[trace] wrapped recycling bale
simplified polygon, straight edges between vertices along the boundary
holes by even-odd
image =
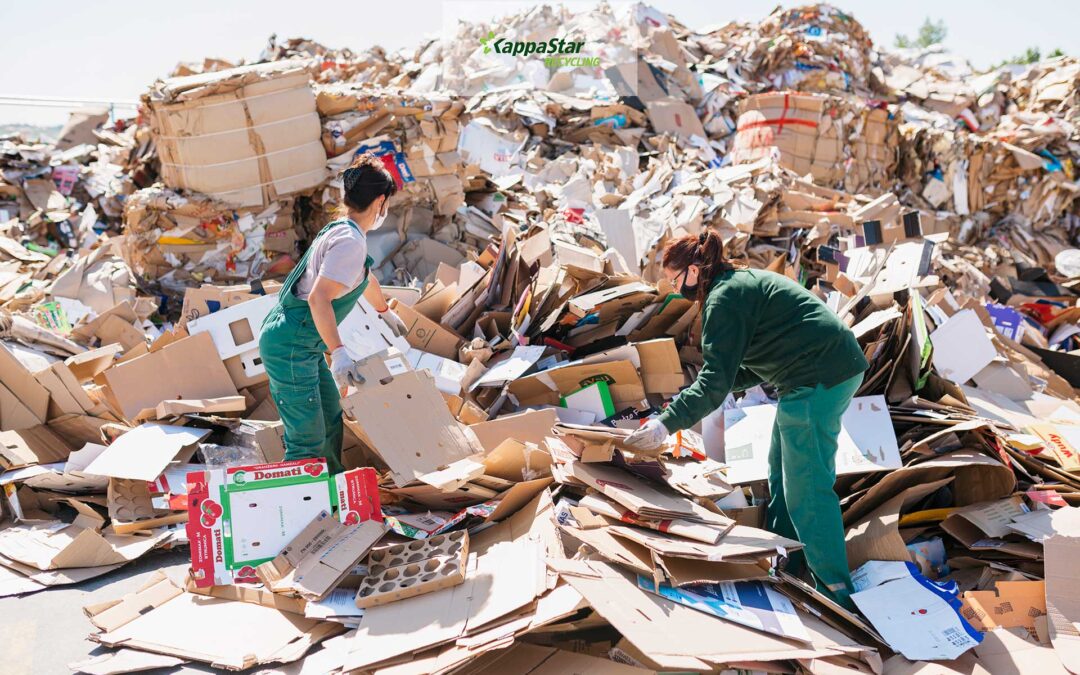
[[[826,95],[785,92],[776,92],[747,97],[741,102],[733,153],[735,163],[751,162],[774,153],[782,166],[800,175],[811,175],[817,183],[830,187],[841,187],[850,192],[876,193],[890,186],[895,176],[899,143],[898,112],[892,107]]]
[[[786,9],[779,8],[762,22],[759,29],[761,39],[754,43],[750,58],[756,65],[756,79],[767,79],[777,88],[819,92],[844,91],[869,92],[872,43],[868,33],[855,18],[830,5],[818,4]]]
[[[266,206],[282,197],[311,190],[326,178],[326,157],[321,140],[321,127],[310,82],[310,61],[279,61],[157,81],[143,99],[150,111],[152,135],[160,158],[162,179],[169,188],[197,191],[231,207]]]

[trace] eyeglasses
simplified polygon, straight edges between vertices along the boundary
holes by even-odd
[[[689,271],[689,267],[687,267],[677,276],[673,282],[674,287],[678,293],[682,294],[682,289]]]

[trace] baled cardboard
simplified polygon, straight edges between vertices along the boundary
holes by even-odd
[[[215,668],[240,670],[271,663],[288,663],[300,659],[313,645],[344,630],[343,626],[313,619],[248,602],[238,602],[184,592],[159,570],[136,592],[114,601],[85,607],[84,611],[101,632],[90,635],[92,641],[111,647],[123,646],[208,663]]]
[[[405,487],[416,480],[440,487],[452,488],[483,473],[483,465],[471,458],[480,452],[479,446],[450,413],[435,385],[433,377],[427,371],[408,371],[391,376],[381,356],[375,355],[358,363],[366,381],[342,401],[343,410],[356,424],[353,428],[365,443],[376,451],[389,466],[397,487]],[[386,424],[387,419],[410,420],[408,425]]]
[[[382,537],[388,529],[380,520],[366,520],[354,525],[345,525],[323,510],[274,558],[256,567],[256,574],[275,592],[289,592],[298,594],[308,601],[319,601],[339,584]]]
[[[321,143],[321,128],[305,60],[264,63],[174,78],[159,83],[149,96],[151,130],[161,159],[163,180],[168,186],[202,192],[232,207],[265,205],[279,198],[315,187],[326,178],[326,154]]]
[[[192,574],[196,586],[203,587],[256,580],[255,567],[274,558],[320,513],[337,511],[337,518],[348,525],[382,518],[374,469],[358,469],[331,476],[323,459],[307,459],[268,464],[199,471],[188,473],[188,514],[187,532],[191,550]]]
[[[179,399],[209,399],[239,395],[232,380],[217,353],[210,334],[200,334],[181,339],[159,350],[111,367],[100,374],[97,379],[108,388],[108,398],[119,413],[129,420],[134,419],[142,410],[156,407],[161,401]]]
[[[172,461],[187,461],[196,451],[196,444],[209,434],[211,430],[151,423],[146,423],[120,436],[85,469],[87,473],[115,478],[154,481]]]

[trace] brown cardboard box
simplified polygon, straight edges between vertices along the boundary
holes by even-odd
[[[406,338],[410,345],[418,349],[452,360],[456,360],[460,346],[464,342],[463,338],[424,316],[409,306],[392,298],[390,306],[406,325],[409,331]]]
[[[509,391],[522,406],[539,405],[558,405],[560,397],[570,394],[593,382],[601,380],[607,381],[616,410],[640,406],[645,397],[645,389],[637,370],[629,360],[559,367],[514,380],[509,385]]]
[[[430,373],[426,371],[409,371],[391,376],[384,362],[388,353],[382,352],[359,362],[358,366],[365,379],[364,383],[342,401],[344,412],[351,418],[350,427],[364,443],[376,451],[391,468],[394,482],[398,487],[405,487],[417,480],[432,485],[449,489],[483,473],[483,465],[474,458],[482,449],[451,415]],[[387,424],[390,419],[408,420],[408,424]]]
[[[201,334],[184,338],[157,351],[111,367],[98,375],[96,381],[108,387],[108,398],[114,408],[128,420],[134,419],[143,409],[156,407],[162,400],[214,398],[239,395],[208,334]]]
[[[7,470],[37,464],[46,464],[64,461],[75,448],[47,426],[38,426],[25,429],[0,432],[0,469]]]
[[[0,430],[4,431],[31,427],[46,422],[49,400],[49,392],[19,360],[6,348],[0,345]]]
[[[1046,617],[1046,600],[1045,581],[997,581],[993,589],[968,591],[962,594],[963,605],[961,609],[962,616],[978,630],[987,631],[999,626],[1007,628],[1026,628],[1032,636],[1036,636],[1036,621],[1041,617]]]

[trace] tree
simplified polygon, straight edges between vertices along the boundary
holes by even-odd
[[[928,17],[926,17],[923,22],[916,37],[912,38],[903,34],[897,34],[895,38],[895,46],[899,48],[907,48],[916,47],[925,48],[943,42],[947,35],[947,28],[943,20],[935,22]]]
[[[990,70],[993,70],[1009,64],[1027,65],[1037,63],[1043,59],[1040,48],[1036,46],[1026,48],[1024,52],[1004,60],[992,66]],[[1059,48],[1055,48],[1044,57],[1048,59],[1064,56],[1064,52]]]

